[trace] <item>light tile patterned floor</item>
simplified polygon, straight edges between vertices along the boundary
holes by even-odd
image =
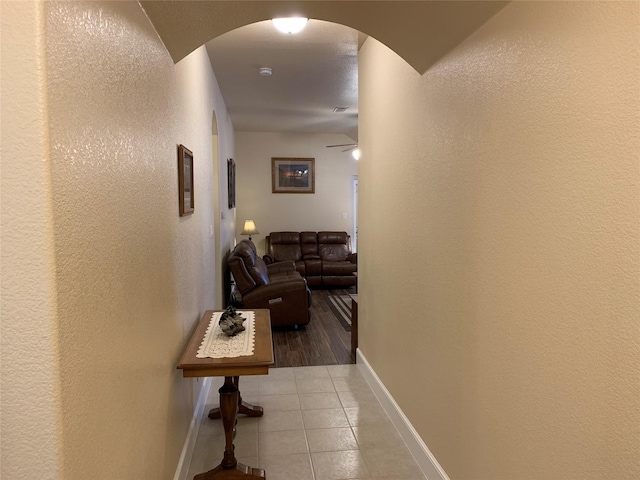
[[[258,419],[239,416],[235,444],[236,456],[241,463],[265,469],[267,480],[426,480],[366,382],[355,365],[335,365],[333,366],[278,368],[271,369],[269,375],[240,377],[240,388],[244,401],[263,406],[266,414]],[[206,412],[219,405],[218,390],[223,380],[214,378],[189,470],[189,479],[216,466],[220,462],[224,448],[224,435],[221,421],[207,419]]]

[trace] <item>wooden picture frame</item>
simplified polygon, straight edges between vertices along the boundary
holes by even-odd
[[[275,157],[271,159],[272,163],[272,193],[306,193],[311,194],[315,193],[315,158],[281,158]]]
[[[194,165],[193,158],[193,153],[183,145],[179,145],[178,149],[179,189],[179,200],[180,216],[184,216],[193,214],[195,205],[194,200],[194,173],[193,169]]]
[[[228,208],[231,209],[235,208],[236,204],[236,166],[234,160],[231,158],[227,160],[228,189]]]

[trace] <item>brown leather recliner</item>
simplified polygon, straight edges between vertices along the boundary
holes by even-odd
[[[294,263],[290,261],[274,263],[268,266],[257,254],[255,245],[250,241],[245,239],[239,242],[231,253],[228,262],[231,272],[242,297],[243,308],[252,309],[270,309],[271,323],[273,327],[304,325],[309,324],[310,318],[311,294],[307,286],[307,282],[295,269]]]

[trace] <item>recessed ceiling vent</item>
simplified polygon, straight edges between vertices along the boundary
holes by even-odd
[[[333,113],[344,113],[350,107],[336,107],[333,109]]]

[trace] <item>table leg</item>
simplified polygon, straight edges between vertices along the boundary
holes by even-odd
[[[233,441],[236,433],[235,429],[237,417],[239,401],[239,393],[237,383],[238,377],[225,377],[225,384],[219,389],[220,397],[220,410],[225,433],[225,449],[223,459],[220,465],[209,471],[195,476],[193,480],[254,480],[265,479],[265,474],[264,470],[250,467],[239,463],[235,457]]]
[[[255,406],[243,401],[239,389],[239,377],[233,377],[235,385],[238,389],[238,413],[246,415],[250,417],[258,417],[263,415],[263,408],[260,406]],[[208,417],[212,419],[221,419],[220,408],[214,408],[209,411]]]

